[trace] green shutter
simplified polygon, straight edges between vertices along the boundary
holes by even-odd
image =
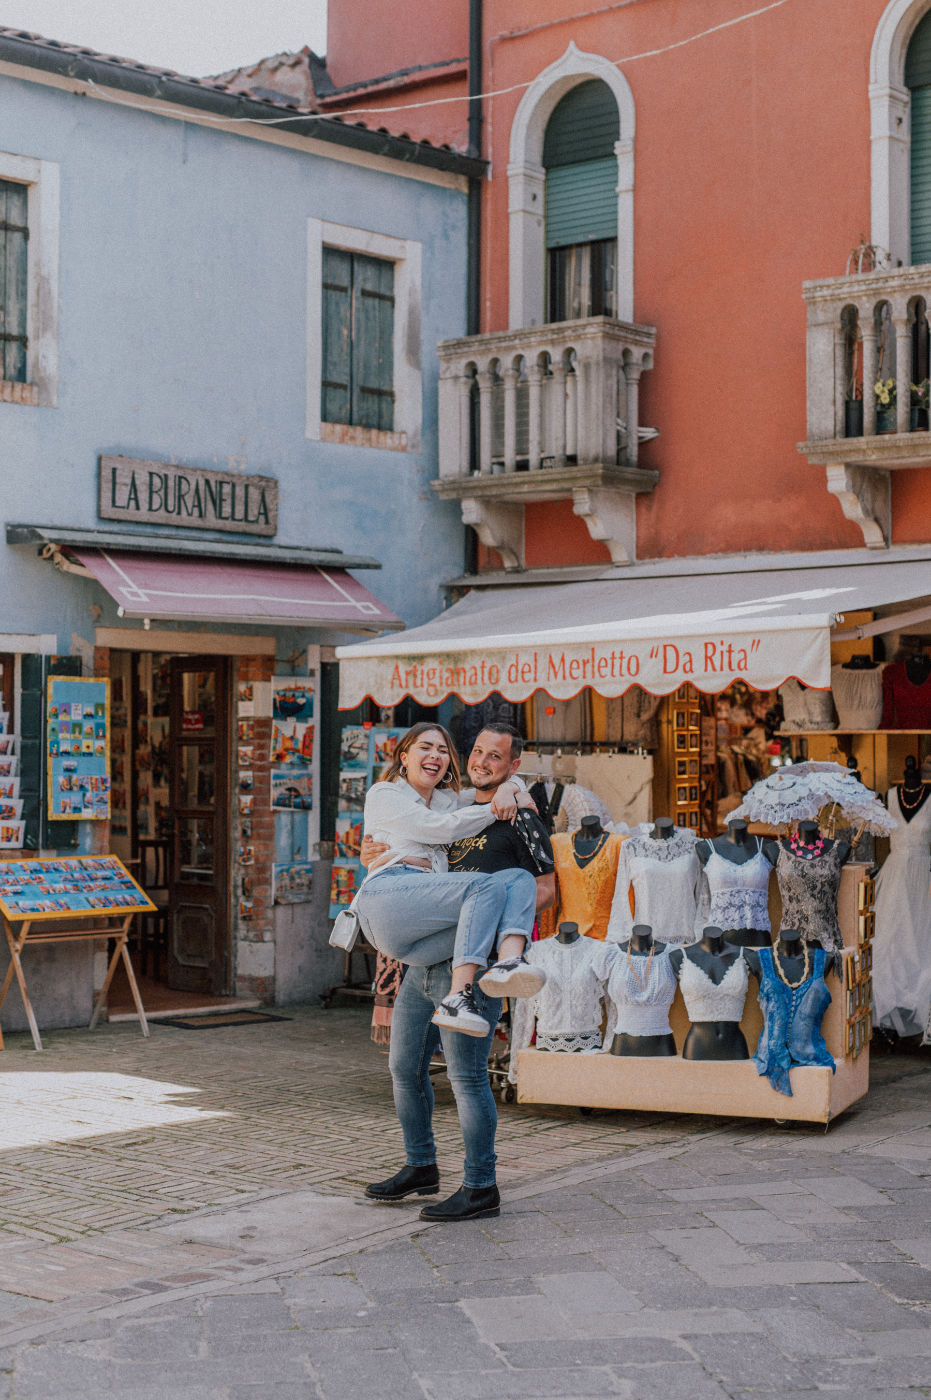
[[[548,122],[544,139],[543,164],[548,169],[615,155],[614,146],[620,136],[619,113],[614,95],[605,83],[599,80],[590,80],[573,87],[557,104]]]
[[[394,422],[393,361],[394,297],[394,263],[359,255],[353,255],[353,363],[352,422],[363,427],[391,430]]]
[[[911,241],[910,262],[916,264],[931,262],[931,14],[926,14],[917,26],[908,47],[905,68],[905,81],[911,92],[910,193]]]
[[[545,222],[547,249],[617,238],[617,187],[618,171],[615,144],[620,135],[619,116],[615,98],[606,83],[592,79],[571,89],[558,103],[547,125],[544,141],[543,162],[546,169]]]
[[[546,247],[551,248],[587,243],[617,237],[617,159],[611,157],[558,167],[547,172],[545,193]]]
[[[4,380],[26,382],[28,186],[18,183],[0,180],[0,368]]]
[[[351,385],[352,255],[341,250],[325,247],[323,251],[323,374],[321,410],[323,422],[349,424],[351,420]]]

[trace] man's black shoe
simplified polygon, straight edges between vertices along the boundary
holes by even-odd
[[[407,1165],[391,1178],[384,1181],[371,1184],[365,1188],[365,1196],[381,1202],[397,1202],[412,1194],[424,1195],[439,1194],[439,1173],[436,1164],[417,1166]]]
[[[424,1207],[420,1214],[421,1219],[433,1222],[453,1222],[500,1215],[500,1195],[496,1185],[484,1188],[469,1188],[463,1185],[449,1199]]]

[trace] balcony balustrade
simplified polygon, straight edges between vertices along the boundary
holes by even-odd
[[[803,293],[807,306],[807,439],[798,449],[811,463],[826,467],[828,491],[837,496],[846,516],[859,524],[868,547],[887,548],[890,536],[890,470],[931,466],[931,434],[928,430],[929,327],[927,306],[931,300],[931,265],[882,270],[804,283]],[[894,402],[885,408],[873,388],[880,382],[888,387],[890,379],[895,385]],[[923,398],[912,387],[924,385]]]
[[[521,567],[523,506],[528,501],[569,498],[595,538],[605,541],[614,562],[630,562],[635,552],[635,494],[653,489],[659,473],[638,466],[640,444],[657,433],[639,426],[639,386],[642,373],[652,367],[655,329],[599,317],[450,340],[439,344],[440,474],[432,489],[442,498],[460,500],[464,522],[474,525],[483,541],[501,552],[506,568]]]

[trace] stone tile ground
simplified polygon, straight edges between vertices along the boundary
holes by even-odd
[[[775,1400],[783,1396],[894,1399],[931,1395],[931,1060],[899,1057],[876,1061],[870,1097],[829,1130],[747,1122],[504,1107],[501,1138],[506,1204],[499,1218],[450,1228],[425,1227],[411,1206],[385,1209],[360,1203],[359,1183],[394,1167],[400,1159],[384,1059],[367,1043],[365,1013],[303,1010],[288,1022],[221,1032],[155,1031],[147,1044],[129,1026],[53,1034],[43,1057],[12,1036],[0,1063],[0,1400],[166,1400],[297,1400],[355,1400],[621,1396],[633,1400]],[[451,1100],[441,1080],[438,1115],[445,1183],[458,1184],[459,1148]]]

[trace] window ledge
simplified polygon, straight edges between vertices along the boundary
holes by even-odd
[[[320,426],[320,440],[335,444],[377,448],[392,451],[408,451],[408,433],[374,429],[351,425],[322,422]]]
[[[34,406],[38,406],[39,400],[38,385],[12,381],[0,380],[0,402],[17,403]]]

